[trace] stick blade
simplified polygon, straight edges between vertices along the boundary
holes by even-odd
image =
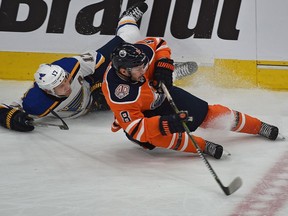
[[[69,130],[69,129],[68,125],[64,124],[66,125],[61,125],[58,127],[62,130]]]
[[[230,184],[228,187],[222,187],[223,190],[226,195],[228,196],[232,194],[238,190],[242,185],[243,183],[241,178],[240,177],[236,177]]]

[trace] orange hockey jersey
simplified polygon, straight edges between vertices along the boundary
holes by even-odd
[[[102,86],[102,90],[105,96],[107,102],[114,114],[116,119],[111,129],[115,131],[115,126],[119,126],[124,129],[128,136],[138,143],[148,143],[158,147],[169,148],[181,151],[195,152],[195,149],[191,143],[186,133],[180,133],[170,134],[166,136],[162,135],[159,128],[159,120],[160,116],[146,117],[143,112],[155,109],[161,105],[165,99],[165,94],[159,94],[152,86],[152,81],[155,62],[161,58],[170,58],[171,51],[164,40],[159,38],[146,38],[146,39],[135,44],[135,46],[143,51],[149,59],[149,65],[147,70],[144,75],[144,81],[132,83],[131,81],[126,81],[120,78],[110,63],[110,65],[105,73]]]

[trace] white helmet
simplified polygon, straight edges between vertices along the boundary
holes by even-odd
[[[34,75],[35,80],[38,85],[42,90],[46,90],[49,91],[50,94],[57,96],[54,91],[54,88],[61,84],[62,82],[65,78],[67,74],[65,70],[59,66],[58,65],[46,64],[41,64],[38,69]]]

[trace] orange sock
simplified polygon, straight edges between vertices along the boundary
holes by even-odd
[[[220,105],[209,105],[208,108],[208,112],[206,116],[206,117],[201,125],[202,128],[209,128],[224,129],[228,127],[230,130],[231,128],[235,118],[232,110],[227,107]]]
[[[185,152],[190,152],[197,153],[196,149],[193,144],[191,140],[187,134],[185,133],[176,133],[165,136],[158,136],[154,138],[151,142],[154,146],[168,149]],[[206,143],[204,139],[203,138],[192,135],[193,138],[203,152],[204,148],[205,150]]]
[[[258,119],[242,113],[237,111],[233,111],[235,116],[235,125],[232,129],[232,131],[244,133],[253,134],[258,134],[260,130],[261,126],[261,121]]]
[[[201,127],[206,128],[226,129],[227,127],[232,131],[251,134],[257,134],[260,130],[261,126],[261,122],[259,119],[255,118],[243,113],[229,109],[230,108],[220,105],[209,105],[207,115],[205,119],[201,125]]]

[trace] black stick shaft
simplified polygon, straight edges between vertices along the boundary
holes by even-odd
[[[67,124],[65,122],[57,113],[52,110],[51,113],[56,117],[61,120],[61,121],[63,125],[59,128],[65,130],[69,130],[69,128]]]
[[[188,136],[191,140],[199,155],[202,159],[212,175],[218,184],[226,195],[230,195],[231,194],[237,190],[242,184],[242,182],[240,178],[239,179],[237,183],[238,183],[237,186],[238,188],[236,189],[232,188],[235,190],[233,191],[229,190],[229,187],[225,187],[222,183],[218,177],[216,173],[206,158],[202,152],[202,151],[199,146],[190,133],[192,133],[185,122],[182,122],[184,129]],[[167,88],[164,83],[161,83],[161,86],[164,93],[167,99],[171,106],[174,110],[177,115],[179,112],[179,110],[173,100]],[[238,185],[239,183],[240,185],[239,187]],[[235,181],[231,182],[234,183]]]

